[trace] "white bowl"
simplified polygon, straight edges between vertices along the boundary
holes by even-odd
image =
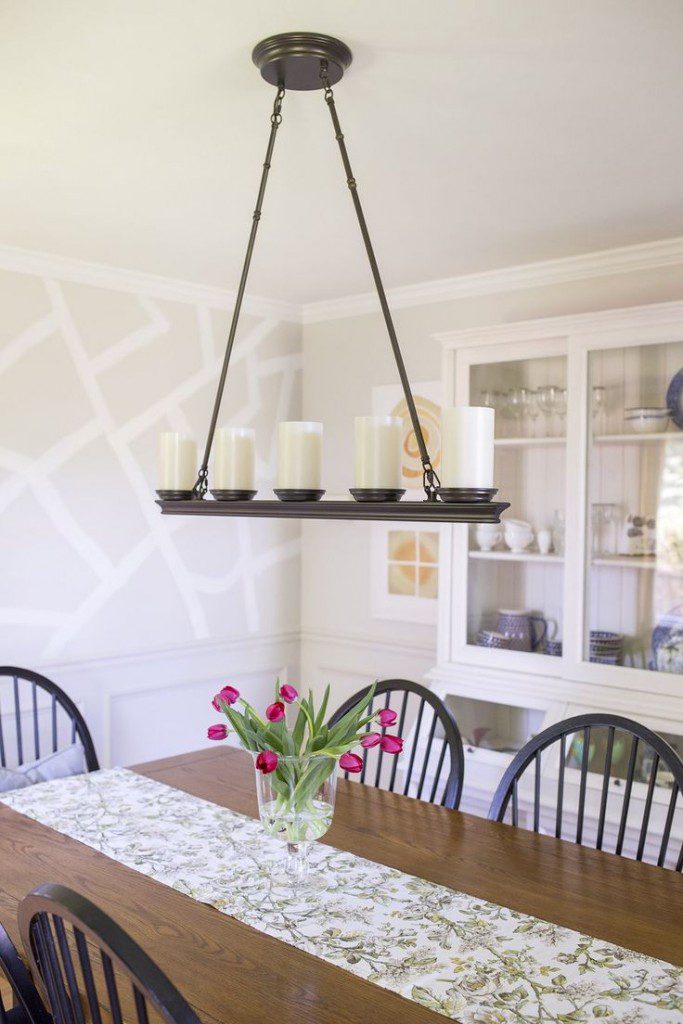
[[[666,430],[670,416],[668,409],[643,407],[641,408],[626,409],[624,418],[630,429],[637,433],[655,433]]]

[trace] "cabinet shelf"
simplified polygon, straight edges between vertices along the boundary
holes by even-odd
[[[567,439],[563,436],[548,436],[546,437],[525,437],[495,438],[494,442],[495,446],[504,447],[535,447],[564,446]]]
[[[630,433],[597,435],[593,437],[593,443],[598,445],[619,444],[640,444],[655,443],[678,438],[683,438],[683,432],[671,431],[646,434]]]
[[[591,566],[604,567],[620,567],[639,570],[648,569],[656,569],[658,564],[656,556],[627,556],[613,555],[593,558],[591,561]]]
[[[469,557],[475,559],[498,561],[550,563],[562,564],[564,560],[563,556],[556,554],[542,554],[538,552],[486,551],[478,550],[469,550]]]

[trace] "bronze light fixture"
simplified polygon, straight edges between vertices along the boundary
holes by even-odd
[[[270,120],[270,130],[257,198],[204,452],[196,483],[191,491],[157,491],[162,514],[259,517],[415,521],[467,523],[497,523],[509,503],[493,501],[495,488],[442,488],[428,452],[367,226],[335,104],[332,86],[339,82],[352,60],[351,50],[340,40],[316,33],[285,33],[266,38],[254,48],[252,56],[264,79],[277,89]],[[292,500],[303,496],[290,491],[286,500],[246,500],[246,493],[215,491],[212,498],[207,497],[209,461],[261,213],[277,132],[282,121],[282,108],[286,90],[322,90],[331,118],[348,186],[363,239],[421,459],[425,497],[422,501],[400,501],[401,490],[390,495],[384,492],[351,492],[357,500],[319,500],[321,492],[304,496],[308,500]]]

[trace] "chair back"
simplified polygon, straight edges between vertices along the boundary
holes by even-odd
[[[23,941],[34,971],[44,985],[55,1024],[134,1024],[151,1024],[154,1020],[172,1024],[200,1024],[199,1019],[187,1002],[158,967],[118,924],[88,899],[61,885],[48,883],[40,886],[24,899],[19,906],[19,923]]]
[[[507,818],[514,827],[520,825],[520,809],[534,832],[548,831],[560,838],[642,860],[654,861],[659,866],[683,868],[683,841],[679,850],[669,849],[674,818],[682,811],[680,796],[683,785],[683,763],[671,746],[654,732],[633,720],[610,714],[593,713],[578,716],[556,723],[533,738],[516,754],[497,787],[488,815],[489,819],[502,822]],[[542,771],[541,754],[556,745],[557,783]],[[532,766],[533,778],[528,783],[523,777]]]
[[[0,924],[0,1024],[53,1024],[27,969],[20,958],[6,930]],[[3,991],[11,994],[11,999],[3,1000]]]
[[[79,741],[82,746],[88,771],[98,770],[99,766],[92,738],[84,718],[70,697],[56,684],[41,674],[27,669],[11,666],[0,667],[0,767],[15,768]]]
[[[401,793],[451,808],[458,808],[461,798],[464,774],[464,757],[461,736],[453,715],[440,697],[421,684],[403,679],[390,679],[377,682],[374,696],[367,713],[390,707],[399,714],[396,725],[386,729],[370,724],[365,730],[401,735],[407,740],[406,731],[412,731],[412,738],[400,755],[384,755],[380,746],[362,750],[363,765],[358,781],[395,792],[397,788]],[[330,719],[329,726],[334,725],[368,693],[369,687],[365,687],[342,704]]]

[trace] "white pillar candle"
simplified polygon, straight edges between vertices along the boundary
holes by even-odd
[[[196,481],[197,473],[197,451],[195,442],[178,432],[162,432],[159,436],[159,490],[191,491]]]
[[[459,488],[493,488],[494,449],[494,429],[495,411],[489,407],[460,407],[445,407],[442,412],[442,459],[439,474],[442,487]]]
[[[216,432],[213,480],[213,487],[218,490],[238,490],[251,491],[255,490],[255,433],[252,428],[238,427],[223,427]]]
[[[381,489],[401,489],[402,477],[402,421],[400,417],[384,416],[360,416],[355,418],[355,484],[356,488]]]
[[[323,424],[318,422],[291,421],[280,423],[278,437],[278,489],[320,490],[322,475],[322,444]]]

